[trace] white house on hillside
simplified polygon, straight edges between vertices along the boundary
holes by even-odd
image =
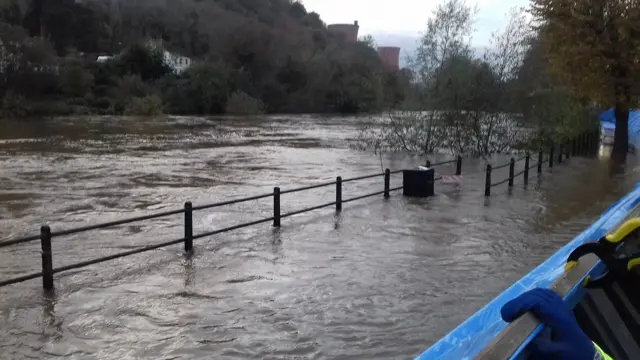
[[[192,60],[188,57],[178,54],[172,53],[166,50],[163,45],[162,40],[157,40],[156,39],[148,41],[148,46],[156,49],[160,49],[163,51],[164,59],[165,63],[173,69],[175,73],[179,74],[183,72],[189,68],[192,64]]]
[[[163,50],[165,63],[168,65],[178,74],[182,73],[190,67],[193,61],[188,57],[177,54],[172,53],[166,50]]]
[[[99,56],[98,55],[97,60],[98,63],[102,63],[107,62],[107,61],[112,59],[114,57],[112,56]]]
[[[163,53],[164,58],[164,62],[171,67],[176,74],[180,74],[189,68],[192,64],[192,59],[188,57],[178,54],[169,52],[163,47],[162,40],[149,40],[146,45],[154,49],[160,49]],[[96,62],[102,63],[107,61],[113,58],[113,56],[98,56]]]

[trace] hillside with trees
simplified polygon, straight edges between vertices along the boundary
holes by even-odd
[[[372,112],[395,106],[404,100],[409,75],[405,72],[397,74],[385,72],[370,42],[348,43],[338,36],[330,34],[318,14],[307,11],[301,3],[287,0],[0,0],[0,115],[5,117],[80,114],[151,114],[162,112],[177,114],[271,113]],[[177,74],[164,62],[163,50],[191,58],[194,63],[184,72]],[[98,56],[116,56],[109,61],[97,62]],[[149,46],[151,41],[162,46]]]

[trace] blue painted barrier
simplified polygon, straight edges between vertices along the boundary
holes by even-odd
[[[537,287],[549,287],[562,275],[565,262],[570,252],[584,242],[598,239],[606,234],[640,203],[640,181],[630,193],[610,206],[593,224],[541,264],[507,289],[453,330],[414,359],[419,360],[432,360],[439,359],[462,360],[471,359],[490,343],[493,339],[507,324],[501,319],[500,310],[504,303],[530,289]],[[577,285],[567,294],[567,298],[576,298],[577,292],[581,291]],[[541,331],[542,327],[540,325],[523,345],[523,347]],[[592,271],[598,271],[601,264],[597,264]]]
[[[630,110],[628,119],[629,127],[629,134],[628,143],[634,149],[640,147],[640,110]],[[615,117],[614,110],[613,108],[603,112],[598,116],[601,124],[601,131],[605,138],[605,142],[609,144],[613,144],[613,136],[615,129]]]

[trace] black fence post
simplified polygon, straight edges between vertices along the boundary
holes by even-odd
[[[542,171],[543,159],[543,153],[542,149],[540,149],[538,154],[538,158],[537,171],[539,175]]]
[[[274,199],[273,197],[274,202],[273,203],[274,207],[273,212],[274,219],[273,224],[274,227],[280,227],[281,225],[280,210],[280,189],[279,187],[275,187],[273,193]]]
[[[558,164],[562,164],[563,157],[564,147],[562,142],[561,141],[559,145],[558,158]]]
[[[336,179],[336,211],[341,211],[342,209],[342,179],[339,175]]]
[[[491,164],[487,164],[486,169],[485,189],[485,196],[490,196],[491,192],[491,176],[492,168]]]
[[[587,156],[589,153],[589,134],[586,130],[583,134],[583,136],[582,143],[583,141],[582,148],[583,152],[582,154],[583,156]]]
[[[431,163],[428,159],[426,162],[426,166],[427,168],[431,168]]]
[[[51,231],[49,226],[46,225],[41,227],[41,232],[40,236],[41,244],[42,271],[43,287],[46,290],[51,290],[54,288],[53,271],[52,254],[51,235]]]
[[[549,155],[549,168],[553,168],[554,149],[554,145],[552,144],[550,148]]]
[[[576,136],[572,136],[571,141],[571,148],[572,154],[571,152],[572,157],[575,157],[577,154],[577,143]]]
[[[509,177],[508,186],[511,187],[514,185],[514,181],[515,165],[515,159],[513,158],[510,159],[509,172]]]
[[[188,201],[184,203],[184,212],[185,216],[184,227],[184,248],[185,252],[190,253],[193,248],[193,230],[192,203]]]
[[[458,175],[458,176],[462,174],[462,156],[458,155],[456,165],[456,175]]]
[[[525,159],[524,178],[524,183],[525,185],[528,184],[529,171],[530,159],[530,153],[528,152],[527,151]]]
[[[389,198],[390,196],[390,169],[387,168],[385,171],[384,176],[384,196],[385,198]]]
[[[579,133],[576,138],[576,156],[581,156],[582,154],[582,133]]]

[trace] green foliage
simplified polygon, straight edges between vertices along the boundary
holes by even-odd
[[[163,107],[162,100],[159,96],[155,95],[149,95],[144,97],[136,97],[131,100],[127,105],[124,111],[124,115],[147,116],[155,116],[163,114]]]
[[[12,6],[21,0],[7,0],[11,6],[3,8],[3,16],[13,24],[22,24],[29,35],[47,39],[50,43],[30,38],[18,27],[0,23],[0,30],[8,28],[16,40],[15,51],[29,50],[35,58],[28,63],[41,63],[44,67],[60,65],[60,75],[29,71],[23,63],[22,71],[6,72],[5,87],[29,98],[40,96],[54,102],[66,97],[76,98],[88,92],[94,100],[109,98],[107,110],[118,114],[125,110],[131,97],[144,97],[152,93],[160,93],[168,112],[186,114],[220,114],[226,112],[233,93],[245,94],[264,103],[264,112],[340,112],[379,111],[384,107],[398,104],[401,100],[395,93],[406,93],[405,82],[389,82],[376,53],[369,43],[342,43],[330,37],[325,25],[316,13],[308,12],[300,2],[287,0],[254,1],[248,0],[183,1],[67,0],[23,0],[25,6]],[[185,72],[177,74],[165,63],[164,50],[191,57],[195,64]],[[97,107],[89,100],[86,105],[102,113],[108,101],[100,101]],[[95,63],[97,55],[113,55],[113,59],[104,63]],[[68,62],[70,49],[76,49],[82,57]],[[161,42],[163,46],[149,46],[150,41]],[[67,56],[61,61],[55,56]]]
[[[374,125],[364,130],[357,139],[357,147],[372,148],[376,151],[402,151],[424,153],[446,150],[452,153],[480,156],[507,151],[520,142],[526,134],[519,130],[521,125],[519,117],[510,113],[511,99],[509,84],[515,80],[526,51],[527,29],[526,19],[520,12],[511,12],[506,28],[492,36],[490,45],[482,58],[475,56],[470,46],[475,10],[463,0],[447,0],[438,6],[429,20],[413,63],[413,73],[400,73],[401,78],[387,78],[385,103],[398,104],[415,111],[407,113],[390,113],[388,118],[373,120]],[[393,92],[394,82],[401,85]]]
[[[164,79],[159,85],[168,109],[171,113],[194,114],[199,114],[203,115],[224,113],[228,99],[234,85],[234,71],[221,64],[201,63],[193,66],[184,73],[179,76],[173,76]]]
[[[530,11],[539,24],[540,44],[549,63],[549,70],[564,83],[562,84],[576,94],[606,106],[615,105],[616,125],[613,152],[614,157],[625,159],[628,147],[628,117],[629,109],[636,104],[640,89],[637,81],[640,77],[640,30],[637,25],[640,21],[640,8],[637,1],[619,0],[578,0],[574,1],[558,0],[532,0]]]
[[[19,1],[17,0],[5,0],[4,2],[0,1],[0,19],[8,24],[13,26],[17,26],[21,24],[22,20],[22,16]]]
[[[122,77],[116,79],[116,85],[114,89],[115,92],[114,97],[120,99],[129,99],[133,97],[143,97],[148,93],[147,86],[140,76],[136,74],[131,75],[125,75]]]
[[[161,49],[140,44],[135,44],[126,49],[123,54],[110,61],[115,73],[121,76],[130,75],[136,75],[145,81],[158,79],[172,72],[172,69],[165,63],[163,51]]]
[[[575,96],[572,92],[565,88],[555,87],[538,91],[531,96],[532,105],[532,109],[529,120],[534,122],[537,126],[535,144],[541,144],[548,145],[579,134],[591,129],[595,126],[596,119],[580,101]]]
[[[378,110],[382,107],[384,98],[383,87],[383,71],[378,66],[375,50],[362,43],[346,44],[338,49],[331,49],[326,55],[331,56],[336,56],[339,61],[329,64],[325,71],[315,75],[325,77],[317,81],[329,81],[324,85],[327,89],[325,97],[325,106],[335,112],[345,113],[368,112],[373,112]]]
[[[244,92],[240,91],[235,91],[230,97],[227,103],[226,109],[226,113],[232,115],[253,115],[260,114],[264,112],[264,104],[258,99],[252,97]]]
[[[409,69],[400,69],[399,71],[393,72],[388,72],[383,75],[384,103],[384,107],[394,109],[398,108],[406,110],[408,105],[410,107],[409,103],[414,100],[414,90],[412,85],[413,75]]]
[[[36,98],[55,93],[56,86],[55,59],[52,48],[45,41],[28,37],[21,28],[0,22],[0,59],[2,59],[2,66],[0,66],[0,100],[8,90],[29,98]]]
[[[0,118],[17,118],[26,117],[31,115],[31,111],[29,107],[26,99],[22,96],[18,94],[11,92],[7,92],[3,98],[0,104]]]
[[[65,59],[59,68],[59,75],[58,83],[63,94],[69,97],[81,97],[91,92],[93,85],[93,76],[89,70],[85,68],[83,63],[77,59]]]

